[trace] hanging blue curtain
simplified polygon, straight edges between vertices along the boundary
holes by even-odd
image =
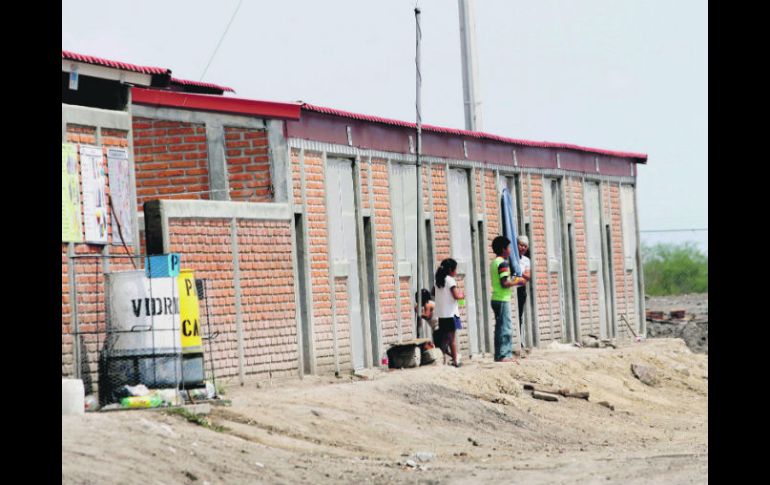
[[[508,189],[504,188],[501,195],[501,205],[503,220],[503,235],[510,240],[512,249],[510,257],[510,264],[514,275],[521,276],[522,273],[519,262],[519,256],[517,242],[516,243],[517,235],[514,215],[512,208],[512,202],[511,195]]]

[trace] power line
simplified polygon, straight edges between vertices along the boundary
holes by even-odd
[[[687,229],[671,229],[649,230],[640,230],[639,233],[652,233],[675,232],[707,232],[709,228],[689,228]]]
[[[217,52],[233,21],[241,5],[242,1],[243,0],[239,0],[239,2],[225,30],[219,40],[217,45],[208,62],[199,80],[202,81],[207,71]]]

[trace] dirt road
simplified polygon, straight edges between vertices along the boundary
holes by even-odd
[[[622,344],[619,349],[537,349],[519,365],[467,360],[463,367],[436,366],[389,372],[374,372],[369,380],[321,378],[232,386],[225,397],[232,400],[232,407],[212,407],[210,422],[225,429],[219,432],[161,411],[122,411],[62,417],[62,471],[64,484],[134,484],[379,483],[462,484],[479,483],[625,483],[706,483],[708,478],[708,355],[692,353],[681,339],[661,339]],[[521,387],[527,381],[545,387],[590,391],[590,400],[560,397],[558,403],[537,400]],[[659,384],[653,387],[640,382],[631,372],[631,363],[655,367]],[[599,405],[606,400],[615,410]]]

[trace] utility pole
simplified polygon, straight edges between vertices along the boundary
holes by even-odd
[[[465,129],[472,131],[477,131],[482,129],[480,102],[477,87],[477,71],[473,6],[474,0],[458,0],[461,41],[462,71],[463,79],[463,93],[465,120]]]
[[[424,230],[422,186],[421,151],[421,72],[420,45],[421,39],[420,16],[421,10],[417,7],[414,9],[416,22],[416,56],[415,60],[416,64],[416,161],[417,193],[417,258],[415,284],[417,292],[417,303],[418,311],[416,315],[415,337],[420,337],[421,317],[422,310],[421,291],[423,285],[421,279],[421,273],[420,269],[421,263],[420,253],[421,245],[421,234]]]

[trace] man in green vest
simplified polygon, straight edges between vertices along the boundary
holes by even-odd
[[[497,257],[492,262],[490,266],[490,273],[492,281],[492,292],[491,303],[495,316],[495,324],[494,339],[495,353],[494,357],[496,362],[514,362],[512,343],[512,323],[510,302],[512,295],[512,288],[521,283],[522,278],[511,274],[509,259],[511,251],[511,241],[504,236],[497,236],[492,243],[492,248]]]

